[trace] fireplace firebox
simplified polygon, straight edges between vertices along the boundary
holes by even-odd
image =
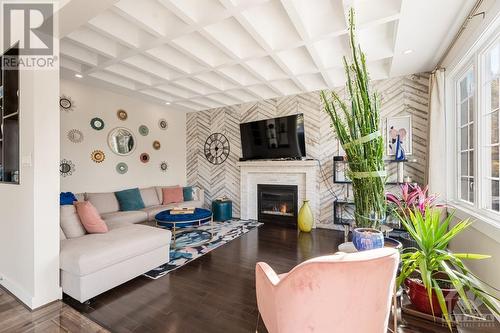
[[[258,200],[258,218],[259,222],[268,223],[292,227],[297,227],[297,206],[298,198],[297,200],[298,189],[296,185],[281,185],[259,184],[257,186]]]

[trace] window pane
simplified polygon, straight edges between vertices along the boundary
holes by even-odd
[[[467,146],[471,149],[475,148],[474,147],[474,127],[471,123],[469,126],[469,137],[468,135],[469,146]]]
[[[491,177],[499,178],[499,146],[493,146],[495,147],[491,147]]]
[[[468,102],[466,99],[461,105],[461,125],[468,123]]]
[[[469,107],[468,105],[469,116],[468,121],[470,122],[474,121],[474,99],[475,98],[471,97],[469,99]]]
[[[460,190],[461,195],[461,199],[469,201],[468,200],[468,179],[466,178],[461,178],[461,187],[460,185],[461,192]]]
[[[468,127],[466,126],[462,128],[460,133],[461,139],[460,138],[461,146],[461,150],[465,150],[468,149]]]
[[[469,151],[469,176],[474,176],[474,151]]]
[[[465,77],[460,83],[460,101],[463,101],[468,96],[467,87],[467,77]]]
[[[470,202],[474,202],[474,181],[473,179],[469,179],[469,187],[468,185],[469,193],[468,191],[469,196],[469,200]]]
[[[496,211],[500,211],[500,205],[499,192],[499,188],[500,182],[496,180],[492,180],[491,183],[491,209]]]
[[[500,79],[498,78],[491,82],[491,110],[495,110],[495,109],[499,108],[499,83]]]
[[[491,114],[491,143],[494,144],[499,142],[499,127],[498,129],[499,121],[499,111],[495,111],[495,112]]]
[[[468,154],[467,152],[463,152],[462,154],[461,152],[461,166],[460,171],[461,169],[461,174],[462,176],[466,176],[469,174],[468,167]]]

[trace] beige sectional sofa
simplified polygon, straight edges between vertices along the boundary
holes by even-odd
[[[109,232],[102,234],[86,234],[71,206],[67,207],[61,205],[61,244],[60,257],[61,283],[63,292],[79,301],[84,302],[99,294],[136,277],[169,261],[169,253],[171,237],[171,231],[144,225],[154,220],[154,216],[159,212],[172,207],[182,205],[198,207],[202,207],[205,193],[200,189],[195,189],[194,200],[183,203],[178,203],[166,205],[161,204],[163,200],[161,187],[151,187],[139,190],[146,207],[139,211],[120,211],[118,202],[113,192],[103,193],[88,193],[77,195],[78,200],[88,200],[94,205],[107,225]]]

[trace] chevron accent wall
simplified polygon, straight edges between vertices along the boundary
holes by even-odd
[[[308,158],[318,160],[320,165],[319,181],[320,197],[320,220],[317,227],[333,228],[333,202],[336,196],[345,196],[346,186],[333,183],[333,156],[338,155],[339,144],[330,126],[330,120],[323,111],[318,91],[296,95],[202,111],[187,114],[187,176],[189,184],[199,186],[205,189],[205,203],[207,208],[215,198],[225,195],[233,199],[233,215],[238,217],[240,213],[240,173],[237,163],[241,154],[241,146],[239,130],[239,123],[271,118],[299,113],[303,113],[305,118],[306,148]],[[424,73],[373,82],[373,87],[381,96],[382,129],[385,135],[387,117],[406,115],[412,115],[413,153],[410,157],[416,159],[417,163],[406,163],[405,174],[411,176],[414,181],[423,184],[426,178],[426,166],[429,96],[429,75]],[[212,165],[204,158],[203,145],[208,136],[215,132],[223,133],[230,140],[231,150],[229,158],[222,165]],[[395,172],[395,164],[389,167],[389,172]],[[339,94],[344,94],[343,89],[338,89]]]

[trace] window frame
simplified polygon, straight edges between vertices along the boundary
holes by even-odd
[[[454,63],[445,79],[446,103],[446,125],[447,129],[446,140],[451,143],[453,148],[447,151],[448,160],[447,165],[447,170],[454,170],[447,177],[447,191],[446,196],[448,205],[457,210],[457,217],[462,218],[470,217],[474,220],[478,219],[493,227],[495,234],[500,234],[500,212],[488,208],[488,201],[492,197],[484,190],[486,186],[491,186],[486,174],[486,167],[479,168],[479,161],[490,161],[489,150],[490,138],[487,138],[487,131],[479,131],[490,122],[486,117],[486,101],[487,103],[485,84],[483,87],[483,82],[486,75],[486,57],[488,53],[500,40],[500,27],[494,25],[500,18],[498,18],[492,23],[493,29],[484,32],[462,57]],[[473,68],[474,90],[474,144],[474,200],[473,204],[460,198],[460,193],[460,145],[459,124],[460,110],[458,106],[458,89],[460,80]],[[485,231],[493,230],[487,226],[474,224],[476,228]]]

